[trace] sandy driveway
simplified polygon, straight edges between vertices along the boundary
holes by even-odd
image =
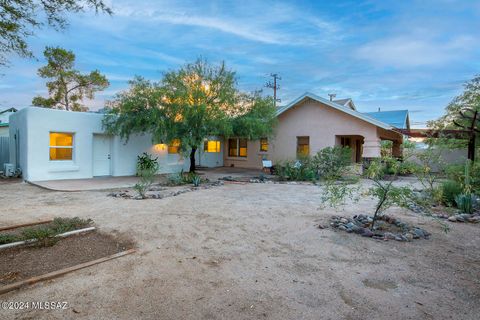
[[[319,223],[327,224],[332,210],[319,210],[319,188],[314,186],[261,184],[227,185],[160,200],[129,200],[107,197],[105,191],[67,193],[47,191],[25,184],[0,182],[0,224],[13,224],[55,216],[79,216],[92,218],[101,229],[126,234],[138,243],[138,253],[73,273],[53,281],[45,282],[0,297],[0,301],[68,301],[70,309],[62,311],[0,311],[0,319],[264,319],[480,319],[480,225],[453,224],[450,234],[444,234],[440,226],[427,218],[419,217],[402,209],[393,209],[391,213],[407,221],[416,223],[433,234],[431,240],[419,240],[411,243],[381,242],[327,229],[321,230],[315,227]],[[373,205],[363,199],[358,205],[347,207],[348,214],[369,213]]]

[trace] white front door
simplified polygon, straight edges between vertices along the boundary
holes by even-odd
[[[111,175],[111,136],[106,135],[94,134],[93,137],[93,176],[104,176]]]

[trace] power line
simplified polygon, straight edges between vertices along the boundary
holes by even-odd
[[[274,104],[276,108],[276,103],[282,101],[279,99],[277,99],[277,90],[281,89],[280,88],[279,83],[278,85],[277,80],[281,80],[281,78],[278,74],[274,73],[273,73],[269,75],[273,78],[273,83],[270,79],[265,85],[265,87],[273,89],[273,92]]]

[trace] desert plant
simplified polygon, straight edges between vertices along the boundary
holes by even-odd
[[[442,183],[442,199],[443,203],[449,206],[455,206],[456,204],[455,198],[462,193],[462,185],[459,183],[453,180],[448,180]]]
[[[383,152],[382,157],[371,161],[365,171],[365,177],[373,182],[373,186],[369,188],[366,194],[376,200],[375,210],[373,216],[373,220],[371,224],[371,230],[375,229],[375,224],[379,217],[391,206],[396,205],[404,207],[408,207],[414,197],[411,188],[404,186],[397,186],[393,185],[394,179],[390,179],[389,181],[383,180],[385,173],[385,168],[390,167],[395,178],[398,174],[400,166],[400,162],[392,157],[389,152]],[[346,199],[358,201],[358,186],[347,186],[345,182],[339,181],[334,183],[330,182],[323,185],[322,200],[323,203],[333,207],[344,204]]]
[[[350,148],[338,146],[328,147],[324,148],[318,152],[313,157],[311,161],[311,166],[312,170],[316,172],[322,179],[334,179],[339,178],[345,173],[347,168],[352,162],[352,152]]]
[[[58,239],[55,238],[56,233],[55,232],[52,228],[46,227],[30,227],[32,228],[27,228],[22,231],[22,239],[25,240],[33,239],[37,240],[36,245],[41,246],[50,246],[56,243]]]
[[[136,184],[134,185],[134,189],[142,199],[146,199],[146,193],[150,187],[153,183],[154,182],[155,174],[157,170],[156,168],[149,168],[151,169],[146,169],[139,172],[140,177],[140,181]]]
[[[168,180],[168,185],[175,186],[183,184],[183,174],[181,173],[171,173],[173,174],[169,174],[167,178]]]
[[[137,157],[137,164],[136,169],[137,167],[137,176],[140,176],[142,171],[147,170],[157,171],[159,167],[158,161],[158,157],[156,158],[145,152],[144,153],[138,156]]]
[[[69,218],[65,218],[57,217],[58,218],[54,218],[51,228],[55,233],[56,234],[60,234],[66,232],[83,228],[87,227],[92,223],[92,219],[82,219],[78,217]]]
[[[472,194],[466,193],[468,194],[463,193],[461,194],[460,194],[455,197],[455,201],[458,208],[463,212],[469,214],[473,213],[473,209],[476,199],[474,195]]]
[[[19,241],[21,241],[21,239],[18,239],[20,238],[16,236],[11,234],[0,234],[0,245],[14,242]]]
[[[194,175],[191,180],[194,187],[199,187],[201,183],[201,179],[200,176],[196,175]]]

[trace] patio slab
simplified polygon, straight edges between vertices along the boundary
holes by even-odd
[[[98,177],[87,179],[74,179],[56,180],[42,181],[28,182],[34,185],[50,190],[57,191],[65,191],[70,192],[81,191],[102,190],[111,189],[132,187],[139,181],[139,177],[133,176],[112,177]]]
[[[54,180],[29,182],[29,183],[42,188],[55,191],[74,192],[81,191],[104,190],[124,188],[129,188],[134,186],[140,179],[136,176],[129,176],[113,177],[109,176],[107,177],[99,177],[84,179],[76,179]],[[259,176],[261,174],[261,170],[253,169],[235,168],[227,167],[221,167],[217,168],[204,168],[197,170],[197,173],[213,181],[223,177],[230,176],[234,178],[243,178],[248,179]],[[157,175],[156,183],[166,182],[167,174]]]

